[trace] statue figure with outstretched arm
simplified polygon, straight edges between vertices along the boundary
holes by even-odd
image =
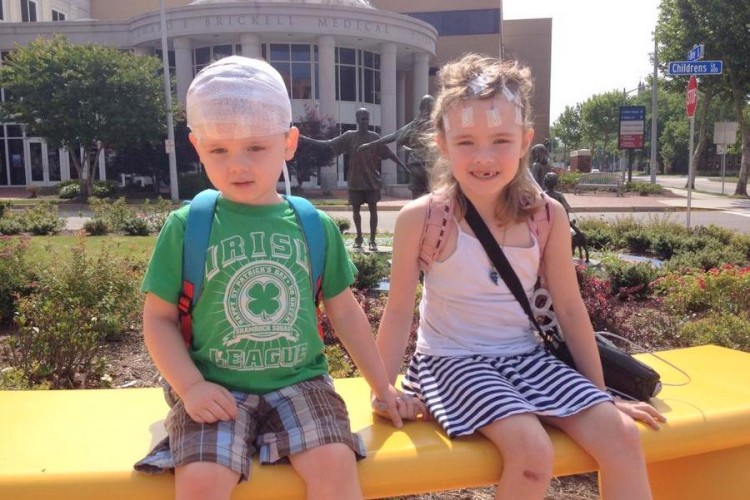
[[[416,118],[390,134],[386,135],[375,141],[360,146],[360,150],[364,150],[384,144],[394,142],[408,151],[407,162],[407,170],[410,174],[410,189],[414,199],[429,192],[428,148],[425,143],[425,138],[431,127],[431,115],[434,105],[434,98],[430,95],[424,95],[420,102],[419,112]]]
[[[348,191],[348,200],[352,207],[353,220],[356,230],[355,248],[362,248],[363,240],[360,211],[362,204],[367,203],[370,215],[370,233],[369,250],[377,250],[376,239],[378,220],[377,203],[381,198],[381,160],[386,159],[391,159],[401,167],[406,168],[399,158],[385,145],[360,151],[360,146],[380,139],[380,135],[368,129],[370,117],[369,111],[365,108],[361,108],[356,111],[357,129],[345,132],[337,137],[327,140],[314,139],[300,135],[300,141],[310,144],[331,148],[336,155],[343,154],[349,154],[349,168],[347,181]]]

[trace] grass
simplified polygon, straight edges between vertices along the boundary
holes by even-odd
[[[154,236],[139,237],[135,236],[85,236],[86,248],[88,254],[92,256],[97,255],[106,244],[115,257],[130,257],[147,263],[151,255],[156,240]],[[81,236],[72,236],[61,235],[55,236],[33,237],[29,239],[29,247],[27,255],[27,259],[42,266],[49,264],[55,259],[68,253],[76,251],[80,241]]]

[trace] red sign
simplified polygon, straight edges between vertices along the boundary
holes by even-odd
[[[698,92],[697,81],[696,77],[692,75],[689,80],[687,87],[686,94],[686,109],[688,117],[691,118],[694,116],[697,107],[698,97]]]

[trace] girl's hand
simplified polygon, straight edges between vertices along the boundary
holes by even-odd
[[[418,399],[396,390],[397,395],[395,399],[396,407],[400,419],[413,420],[429,420],[430,416],[425,405]],[[377,414],[386,417],[390,416],[388,409],[387,404],[373,395],[372,402],[373,411]]]
[[[615,397],[614,402],[616,408],[637,421],[641,421],[656,431],[660,428],[659,423],[663,423],[666,422],[666,418],[652,406],[648,403],[637,401],[631,401],[625,400]]]

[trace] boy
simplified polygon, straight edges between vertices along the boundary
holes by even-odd
[[[154,471],[175,468],[176,498],[229,498],[236,483],[249,477],[250,457],[258,450],[261,463],[288,460],[305,481],[308,498],[361,498],[355,456],[364,457],[365,450],[358,436],[351,433],[345,405],[333,389],[318,329],[304,235],[289,204],[275,190],[284,162],[294,157],[299,133],[291,123],[291,105],[282,78],[276,70],[263,61],[234,56],[213,63],[196,76],[187,94],[187,116],[191,140],[214,187],[220,191],[211,231],[202,296],[193,312],[193,344],[186,349],[179,330],[177,304],[182,276],[182,245],[188,207],[174,211],[161,231],[141,289],[147,293],[144,309],[144,337],[150,353],[168,384],[173,405],[165,424],[170,438],[135,466],[139,470]],[[353,282],[353,268],[336,225],[326,215],[321,215],[327,242],[322,294],[327,316],[373,391],[376,410],[386,409],[395,426],[401,426],[395,389],[389,384],[367,320],[348,286]]]

